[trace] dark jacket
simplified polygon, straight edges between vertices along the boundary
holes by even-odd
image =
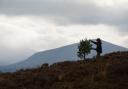
[[[98,52],[96,53],[102,53],[102,42],[100,41],[95,41],[97,42],[94,41],[90,41],[95,44],[96,44],[96,49],[94,49]]]

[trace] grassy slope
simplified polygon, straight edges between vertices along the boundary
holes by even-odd
[[[98,59],[89,60],[85,61],[86,60],[72,61],[74,62],[68,61],[54,64],[48,67],[46,64],[42,65],[41,67],[36,69],[22,70],[18,71],[14,73],[8,73],[0,74],[0,89],[128,89],[128,52],[116,52],[118,53],[114,53],[106,55]]]

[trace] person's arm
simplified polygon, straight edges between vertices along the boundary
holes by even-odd
[[[92,43],[97,44],[97,42],[90,40]]]

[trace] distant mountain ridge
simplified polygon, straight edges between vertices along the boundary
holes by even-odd
[[[36,53],[24,61],[17,63],[7,66],[1,67],[0,70],[3,71],[14,71],[20,69],[30,68],[34,68],[39,66],[43,64],[43,63],[47,63],[52,64],[52,63],[64,61],[69,60],[78,60],[79,58],[77,56],[78,47],[78,43],[74,43],[76,44],[73,44],[65,46],[58,48],[45,51]],[[120,51],[127,51],[128,49],[123,47],[118,46],[108,42],[105,41],[104,40],[102,44],[103,48],[103,53],[102,55],[113,52]],[[86,57],[92,57],[96,55],[96,53],[97,52],[93,51]]]

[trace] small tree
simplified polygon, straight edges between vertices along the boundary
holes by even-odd
[[[86,40],[81,40],[79,45],[78,48],[77,56],[80,58],[85,60],[86,59],[86,55],[88,55],[91,51],[92,46],[89,40],[85,39]]]

